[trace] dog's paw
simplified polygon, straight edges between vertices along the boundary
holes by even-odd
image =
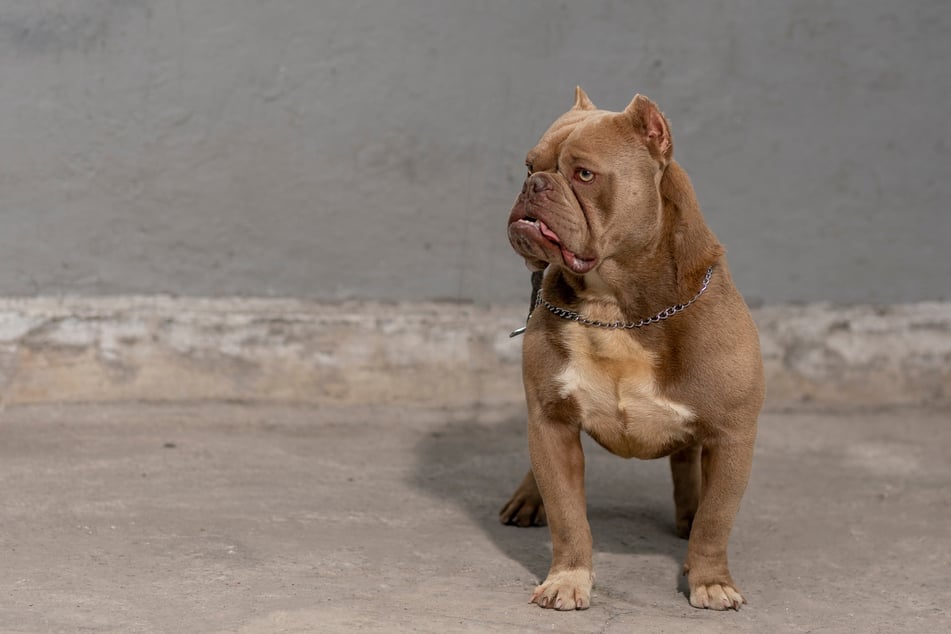
[[[712,583],[707,585],[702,584],[691,588],[689,601],[692,606],[696,608],[719,610],[726,610],[730,609],[739,610],[742,604],[746,602],[738,590],[729,584]]]
[[[521,527],[542,526],[547,525],[547,518],[544,505],[537,489],[525,491],[521,486],[500,511],[499,518],[502,524],[513,525]]]
[[[532,596],[530,603],[534,603],[543,608],[551,608],[559,610],[584,610],[590,606],[590,597],[594,579],[593,573],[586,569],[570,569],[549,574],[545,582],[538,586]]]

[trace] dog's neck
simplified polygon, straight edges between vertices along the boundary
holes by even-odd
[[[561,273],[562,283],[556,285],[557,292],[566,301],[580,308],[593,304],[605,307],[616,307],[619,318],[629,321],[638,319],[690,298],[681,297],[676,271],[669,256],[664,256],[662,252],[655,252],[639,256],[636,262],[619,262],[607,260],[594,270],[580,276],[565,271]],[[664,247],[659,245],[655,251],[662,251]]]

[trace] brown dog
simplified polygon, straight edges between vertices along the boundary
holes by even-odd
[[[685,570],[693,607],[736,610],[744,601],[727,568],[728,537],[750,474],[757,420],[765,390],[758,336],[747,307],[732,282],[721,245],[705,224],[687,174],[672,158],[672,141],[667,121],[654,103],[639,94],[621,114],[598,110],[579,87],[573,108],[557,119],[527,156],[528,175],[508,220],[509,242],[534,271],[549,267],[524,337],[523,376],[528,408],[528,437],[532,468],[501,512],[501,522],[521,526],[550,524],[554,556],[547,579],[533,592],[532,603],[563,610],[588,608],[593,581],[591,532],[586,516],[581,429],[617,456],[647,459],[671,456],[677,534],[689,539]]]

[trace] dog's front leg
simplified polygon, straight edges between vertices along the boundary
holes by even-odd
[[[529,417],[529,447],[533,472],[545,506],[553,547],[553,559],[547,579],[536,589],[530,601],[542,607],[562,610],[587,609],[590,604],[590,596],[594,578],[592,568],[592,537],[587,519],[584,485],[584,459],[579,426],[552,420],[536,410],[536,414]]]
[[[753,455],[753,438],[729,442],[718,442],[704,447],[701,456],[703,481],[700,502],[690,533],[684,572],[687,576],[690,589],[690,603],[695,607],[721,610],[738,609],[745,601],[731,577],[728,566],[727,551],[729,535],[748,481]]]

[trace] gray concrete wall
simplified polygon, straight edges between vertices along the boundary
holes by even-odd
[[[418,404],[444,410],[445,416],[471,420],[517,420],[524,416],[525,404],[521,380],[521,338],[508,338],[510,330],[523,322],[523,314],[511,305],[490,307],[443,303],[315,302],[291,299],[128,297],[0,299],[0,407],[48,403],[171,402],[267,402],[338,408]],[[951,406],[951,303],[924,302],[891,307],[769,306],[752,310],[759,329],[768,389],[768,410],[803,406],[875,408],[906,405]]]
[[[522,156],[551,120],[570,105],[572,88],[580,83],[600,106],[620,110],[637,91],[656,99],[672,121],[677,156],[691,173],[710,223],[728,248],[738,283],[752,302],[895,302],[951,299],[949,136],[951,10],[944,0],[896,2],[744,1],[558,3],[535,1],[265,2],[230,0],[5,0],[0,15],[0,295],[112,294],[281,295],[324,299],[524,301],[529,278],[504,239],[504,220],[522,176]]]

